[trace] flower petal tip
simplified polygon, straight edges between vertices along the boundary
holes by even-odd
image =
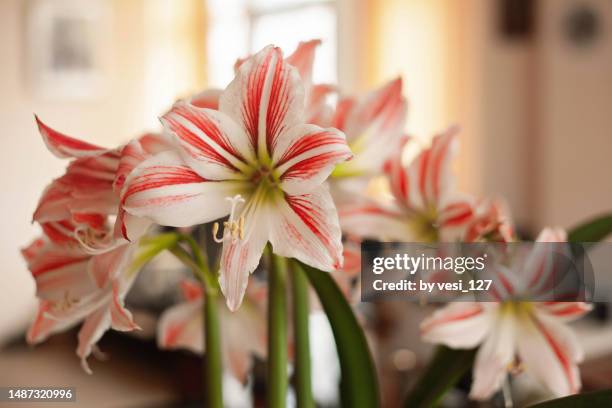
[[[81,361],[81,366],[84,371],[89,375],[93,375],[93,371],[91,369],[86,359],[87,358],[82,358]]]

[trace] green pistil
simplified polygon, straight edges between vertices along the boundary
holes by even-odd
[[[331,174],[331,178],[344,178],[357,177],[363,175],[363,172],[360,171],[351,167],[351,162],[343,162],[338,164],[337,164]]]

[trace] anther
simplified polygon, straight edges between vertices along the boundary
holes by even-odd
[[[239,195],[232,197],[226,197],[226,200],[231,201],[231,207],[228,221],[223,222],[223,232],[220,238],[218,234],[220,227],[219,222],[213,223],[213,238],[215,242],[222,243],[227,236],[231,237],[234,242],[244,238],[244,216],[240,216],[237,221],[235,220],[236,210],[238,203],[243,203],[246,201]]]
[[[213,240],[218,243],[222,243],[223,241],[223,235],[220,239],[217,235],[219,230],[219,223],[217,222],[216,221],[213,225],[212,233],[213,237]]]

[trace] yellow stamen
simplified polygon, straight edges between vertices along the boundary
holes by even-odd
[[[524,371],[524,367],[522,363],[522,362],[513,361],[508,364],[506,368],[507,368],[507,371],[513,375],[517,375]]]
[[[240,202],[244,203],[246,201],[239,195],[232,197],[226,197],[227,200],[231,202],[231,208],[229,217],[227,221],[223,222],[223,232],[221,237],[217,236],[221,225],[217,222],[214,223],[212,232],[214,241],[218,243],[222,243],[226,237],[231,237],[234,243],[235,241],[244,239],[244,215],[240,216],[236,222],[235,218],[235,214],[238,203]]]
[[[223,235],[220,239],[217,235],[219,230],[219,223],[217,222],[216,221],[213,225],[212,233],[213,237],[213,240],[218,243],[222,243],[223,241]]]
[[[69,309],[74,305],[78,303],[78,299],[74,298],[71,298],[70,295],[69,291],[65,291],[64,296],[62,300],[53,304],[53,309],[56,311],[63,312]]]

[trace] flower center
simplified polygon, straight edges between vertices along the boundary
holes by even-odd
[[[53,303],[52,307],[54,311],[59,312],[64,312],[68,310],[79,302],[79,299],[75,298],[71,296],[69,291],[68,290],[64,292],[64,297],[60,300]]]
[[[279,181],[275,175],[273,170],[267,166],[263,165],[255,171],[251,177],[251,181],[254,185],[258,186],[263,185],[272,187],[278,185]]]
[[[439,227],[437,219],[437,213],[434,207],[410,218],[410,228],[416,236],[419,241],[426,242],[434,242],[438,241],[439,235],[438,233]]]
[[[98,254],[106,252],[111,249],[117,244],[114,239],[113,235],[110,230],[98,230],[86,225],[78,225],[74,231],[74,237],[89,254]]]
[[[501,313],[507,313],[511,314],[516,318],[530,318],[533,311],[533,304],[530,302],[521,301],[513,300],[508,300],[501,303]]]

